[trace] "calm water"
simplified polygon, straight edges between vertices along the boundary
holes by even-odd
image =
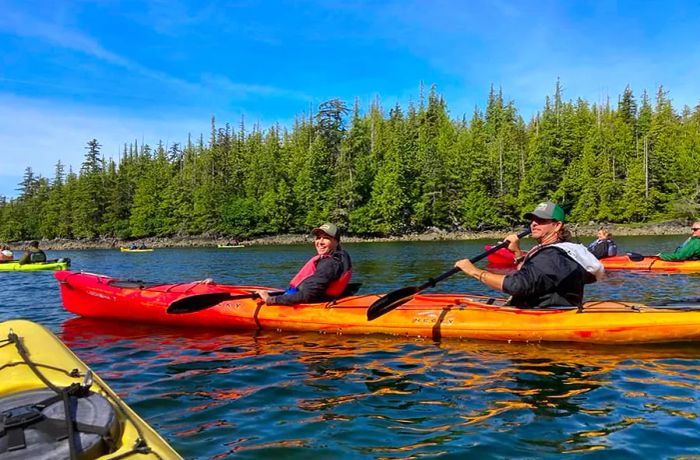
[[[311,459],[364,458],[545,458],[567,453],[569,458],[659,458],[700,456],[700,346],[696,344],[637,346],[598,346],[445,341],[374,336],[232,332],[165,328],[82,319],[62,310],[57,283],[51,273],[0,273],[0,320],[27,318],[49,327],[185,457],[201,459],[285,457]],[[132,255],[112,250],[49,252],[50,257],[72,257],[73,269],[152,281],[177,282],[208,278],[227,283],[283,286],[312,252],[311,245],[228,249],[166,249]],[[456,259],[479,254],[486,242],[449,242],[347,244],[355,265],[356,280],[364,282],[362,292],[382,292],[420,283],[451,268]],[[700,297],[700,276],[614,273],[604,282],[588,287],[588,299],[610,298],[642,301]],[[617,238],[620,249],[649,254],[674,248],[684,237]],[[474,281],[458,274],[438,285],[433,291],[490,292]]]

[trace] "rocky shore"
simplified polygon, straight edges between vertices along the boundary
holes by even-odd
[[[66,239],[44,240],[40,241],[40,248],[48,250],[113,249],[128,245],[135,241],[139,244],[143,242],[147,247],[158,248],[213,247],[219,244],[225,244],[232,240],[224,236],[177,236],[165,238],[146,238],[135,240],[128,240],[113,238],[83,239],[70,240]],[[344,236],[343,242],[433,241],[442,240],[466,240],[479,239],[500,240],[504,235],[520,229],[505,229],[497,231],[467,231],[449,232],[438,229],[432,229],[426,232],[386,237],[362,237]],[[613,236],[674,235],[684,235],[689,233],[689,223],[678,221],[668,221],[652,224],[610,224],[604,226],[610,230]],[[239,242],[247,246],[294,244],[310,243],[312,239],[311,235],[290,234],[248,239]],[[576,238],[588,240],[593,237],[602,225],[596,224],[583,225],[573,224],[568,226]],[[27,246],[28,240],[8,243],[13,250],[20,250]]]

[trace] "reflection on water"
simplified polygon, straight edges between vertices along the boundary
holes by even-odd
[[[523,457],[604,449],[615,457],[654,455],[643,448],[650,430],[684,442],[678,446],[656,445],[656,454],[699,452],[692,442],[692,430],[697,430],[700,351],[696,345],[592,347],[563,344],[554,345],[451,341],[442,343],[377,336],[348,337],[313,334],[238,333],[231,334],[116,324],[77,318],[64,322],[62,338],[119,391],[137,402],[131,405],[142,414],[158,414],[158,427],[187,458],[225,458],[233,453],[258,458],[284,454],[307,458],[352,457],[407,458],[483,451],[486,456]]]
[[[344,459],[349,458],[544,458],[561,456],[619,458],[659,458],[700,456],[699,429],[700,349],[697,345],[587,346],[580,344],[518,344],[373,336],[351,336],[208,331],[201,329],[177,329],[76,318],[62,309],[57,284],[51,273],[0,273],[0,319],[27,318],[48,326],[187,459],[262,458]],[[117,251],[53,252],[50,257],[71,257],[76,269],[150,281],[188,281],[212,277],[221,282],[282,286],[309,254],[310,246],[244,248],[240,251],[202,250],[162,250],[141,254],[122,254]],[[380,292],[420,283],[449,269],[456,259],[480,253],[487,242],[459,242],[348,244],[363,293]],[[604,282],[587,287],[587,298],[647,301],[700,297],[700,275],[611,273]],[[493,293],[473,280],[457,274],[437,286],[432,292]],[[617,239],[622,250],[655,254],[655,246],[676,244],[671,236],[656,239]]]

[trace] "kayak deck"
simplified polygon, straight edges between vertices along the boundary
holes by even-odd
[[[78,452],[78,458],[177,459],[181,458],[166,441],[121,400],[117,395],[53,334],[41,325],[25,320],[13,320],[0,323],[0,407],[13,410],[20,404],[48,394],[55,396],[63,391],[75,398],[77,407],[86,407],[85,411],[76,410],[76,418],[89,415],[92,420],[109,420],[111,428],[108,432],[90,431],[91,427],[82,428],[76,419],[73,430],[81,430],[76,449],[90,449],[89,453],[82,450]],[[19,458],[65,458],[71,449],[66,438],[43,437],[37,434],[42,430],[29,423],[24,429],[26,436],[26,446],[10,452],[0,452],[0,457]],[[56,419],[55,404],[45,404],[38,407],[55,421],[66,423],[65,414]],[[109,442],[103,442],[95,433],[108,437]],[[81,398],[85,398],[85,406],[81,405]]]

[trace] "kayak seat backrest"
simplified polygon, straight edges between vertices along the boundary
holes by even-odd
[[[354,282],[356,283],[350,282],[352,283],[349,283],[341,294],[340,297],[345,297],[354,295],[358,292],[362,285],[362,283],[360,282]]]
[[[90,391],[77,393],[72,391],[74,387],[60,388],[60,393],[47,389],[37,389],[20,392],[0,397],[0,458],[11,460],[31,459],[42,460],[61,458],[97,458],[107,454],[114,449],[114,440],[121,430],[120,423],[111,404],[104,396]],[[75,437],[75,453],[68,439],[70,424]],[[70,407],[66,416],[66,402]]]

